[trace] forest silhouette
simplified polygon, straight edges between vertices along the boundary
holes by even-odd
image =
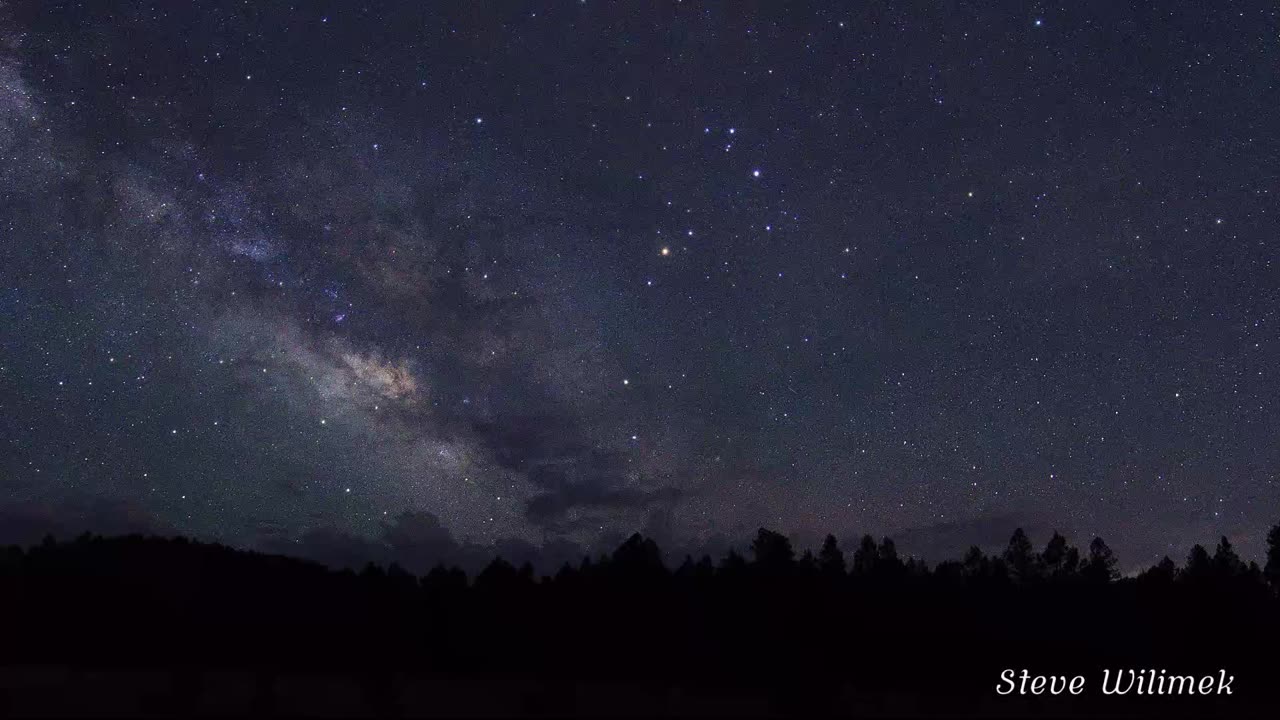
[[[990,555],[978,548],[932,567],[897,552],[894,541],[866,536],[850,552],[829,535],[818,550],[798,553],[787,536],[762,528],[744,554],[691,557],[669,568],[656,542],[634,534],[614,551],[542,576],[497,557],[473,578],[456,567],[437,566],[420,578],[395,565],[336,571],[311,562],[178,538],[89,536],[0,550],[0,584],[5,630],[0,649],[0,715],[43,713],[441,715],[592,714],[807,714],[938,715],[1037,712],[1058,714],[1259,715],[1273,711],[1280,621],[1280,524],[1268,534],[1266,565],[1243,561],[1224,536],[1213,551],[1194,545],[1180,566],[1168,557],[1134,577],[1120,578],[1114,553],[1097,537],[1082,551],[1055,532],[1041,550],[1018,528],[1002,553]],[[1233,695],[1217,697],[1101,697],[1095,686],[1103,668],[1152,668],[1190,674],[1226,672],[1237,677]],[[994,689],[1005,667],[1056,675],[1086,674],[1094,690],[1077,697],[999,697]]]

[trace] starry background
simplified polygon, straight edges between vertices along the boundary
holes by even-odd
[[[570,556],[640,529],[672,548],[725,546],[766,525],[808,542],[824,534],[887,533],[934,560],[1027,526],[1036,540],[1059,528],[1081,543],[1099,533],[1131,564],[1227,534],[1250,555],[1278,519],[1276,188],[1280,165],[1279,18],[1273,3],[729,3],[561,1],[546,3],[8,3],[0,7],[0,475],[8,533],[158,528],[250,547],[360,553],[387,546],[439,554],[507,548]]]

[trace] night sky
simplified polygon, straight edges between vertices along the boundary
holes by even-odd
[[[957,557],[970,542],[1001,542],[1020,524],[1040,543],[1056,528],[1083,544],[1098,533],[1131,565],[1227,535],[1251,556],[1280,512],[1278,185],[1280,181],[1280,14],[1273,3],[980,3],[584,2],[447,4],[372,2],[0,3],[0,501],[15,531],[156,528],[263,549],[346,542],[602,549],[637,529],[675,550],[738,542],[764,525],[809,543],[823,535],[892,534],[910,551]]]

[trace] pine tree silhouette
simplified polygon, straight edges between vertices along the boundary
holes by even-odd
[[[751,546],[755,559],[755,564],[763,570],[773,572],[789,570],[795,562],[795,552],[789,539],[780,533],[761,528]]]
[[[1181,580],[1196,584],[1205,583],[1212,579],[1213,574],[1212,561],[1206,549],[1201,544],[1196,544],[1190,550],[1183,569],[1179,576]]]
[[[610,563],[610,570],[616,577],[637,582],[651,582],[666,575],[667,571],[662,559],[662,552],[654,541],[635,533],[614,551]]]
[[[843,577],[846,571],[844,555],[834,535],[827,534],[818,556],[818,565],[822,574],[827,577]]]
[[[854,552],[851,572],[855,575],[862,577],[871,577],[876,567],[879,554],[879,549],[873,537],[868,534],[863,536],[858,547]]]
[[[971,580],[976,580],[990,577],[991,573],[990,568],[990,563],[984,552],[978,546],[971,546],[960,563],[965,577]]]
[[[1263,569],[1266,579],[1274,591],[1280,591],[1280,523],[1272,526],[1266,537],[1266,554],[1265,565]]]
[[[1100,537],[1095,537],[1089,547],[1089,554],[1081,573],[1086,580],[1097,583],[1107,583],[1118,578],[1117,560],[1109,547]]]
[[[891,538],[884,537],[879,545],[877,554],[876,573],[886,579],[899,579],[905,575],[905,567],[897,552],[895,544]]]
[[[868,698],[894,685],[892,668],[911,661],[942,678],[949,672],[959,676],[950,691],[962,694],[970,683],[990,679],[990,668],[1021,652],[1034,662],[1053,657],[1068,665],[1111,658],[1150,661],[1236,651],[1241,669],[1262,677],[1271,667],[1244,650],[1268,647],[1280,628],[1273,621],[1278,605],[1257,562],[1244,562],[1226,537],[1210,552],[1196,544],[1181,572],[1168,556],[1134,578],[1118,578],[1116,557],[1099,537],[1090,543],[1084,563],[1062,535],[1054,533],[1033,566],[1044,582],[1028,582],[1026,533],[1014,533],[1004,559],[988,557],[978,546],[933,568],[898,550],[893,540],[864,538],[853,558],[857,579],[845,583],[843,553],[830,535],[818,551],[795,549],[785,535],[762,528],[751,547],[753,562],[730,550],[717,567],[711,556],[685,555],[674,575],[666,570],[658,544],[635,533],[609,554],[562,566],[553,577],[537,577],[533,566],[494,558],[469,586],[463,570],[438,564],[419,580],[395,563],[336,573],[313,564],[188,541],[84,536],[29,548],[0,548],[0,597],[13,608],[0,655],[24,660],[52,648],[64,658],[117,656],[144,666],[161,658],[174,665],[172,691],[166,696],[176,714],[203,696],[199,664],[259,662],[265,668],[261,710],[283,712],[291,692],[275,692],[276,679],[324,669],[325,677],[353,679],[370,714],[411,714],[399,706],[405,668],[421,667],[452,678],[480,672],[488,692],[503,693],[503,678],[549,687],[545,677],[563,678],[565,697],[575,697],[578,683],[613,683],[633,703],[636,689],[742,687],[793,707],[829,709],[846,686]],[[1233,617],[1248,633],[1176,624],[1195,615]],[[811,657],[815,664],[786,668],[760,658]],[[559,709],[556,690],[535,697],[537,709]],[[909,684],[892,690],[910,698]]]
[[[1178,571],[1176,565],[1168,556],[1164,556],[1157,564],[1143,572],[1137,578],[1144,583],[1166,586],[1172,584],[1177,576]]]
[[[1020,582],[1027,582],[1036,580],[1039,576],[1037,559],[1030,541],[1022,528],[1017,528],[1014,532],[1003,555],[1003,559],[1008,568],[1012,578]]]
[[[1217,578],[1224,580],[1231,580],[1245,573],[1246,567],[1236,552],[1227,537],[1222,536],[1211,560],[1214,574]]]

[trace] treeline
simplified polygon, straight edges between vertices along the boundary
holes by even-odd
[[[458,568],[439,566],[419,577],[393,565],[338,572],[310,562],[175,538],[93,537],[0,550],[0,594],[6,611],[0,619],[0,680],[8,667],[164,668],[170,678],[157,713],[185,713],[223,691],[208,690],[210,673],[237,673],[253,678],[245,704],[225,712],[310,712],[295,704],[345,681],[357,689],[344,714],[577,713],[708,714],[707,702],[730,714],[863,712],[896,714],[1032,712],[1042,707],[993,694],[1000,670],[1027,667],[1057,674],[1096,673],[1103,667],[1156,667],[1190,673],[1228,671],[1237,676],[1238,695],[1211,710],[1239,716],[1280,700],[1269,688],[1280,660],[1257,649],[1280,645],[1280,526],[1270,532],[1265,566],[1243,561],[1224,537],[1211,552],[1197,544],[1180,566],[1167,558],[1137,576],[1119,577],[1116,557],[1100,538],[1081,550],[1056,533],[1038,550],[1020,529],[999,554],[970,551],[932,567],[898,553],[892,540],[866,537],[849,550],[829,536],[817,551],[797,551],[786,536],[763,528],[744,551],[666,563],[656,542],[636,534],[612,551],[543,575],[497,558],[473,578]],[[1114,698],[1090,709],[1118,713],[1205,714],[1209,706]],[[0,713],[24,696],[0,682]],[[58,695],[60,703],[89,694],[79,686]],[[1051,705],[1054,714],[1076,712],[1077,706]]]
[[[952,584],[1108,583],[1120,579],[1117,557],[1103,539],[1095,536],[1084,553],[1055,531],[1043,549],[1038,552],[1022,528],[1015,530],[1002,554],[990,555],[974,545],[959,560],[945,560],[932,568],[914,557],[900,557],[893,539],[864,536],[849,556],[833,535],[828,535],[816,554],[809,549],[798,555],[788,537],[762,527],[749,547],[749,558],[732,549],[717,562],[707,554],[696,560],[688,554],[675,569],[667,569],[660,547],[652,540],[635,533],[610,555],[584,558],[579,566],[565,565],[553,576],[537,577],[529,562],[517,568],[498,556],[473,581],[477,588],[560,582],[592,577],[657,582],[665,579],[702,581],[744,574],[775,578],[849,580],[875,585],[929,581]],[[1242,561],[1229,539],[1222,537],[1211,555],[1202,544],[1192,546],[1181,568],[1167,556],[1135,577],[1138,583],[1226,584],[1235,587],[1280,587],[1280,524],[1269,532],[1265,569],[1253,561]],[[468,584],[466,573],[455,567],[437,566],[421,579],[425,588],[462,588]],[[386,570],[370,563],[361,575],[403,583],[412,581],[407,572],[394,563]]]
[[[864,536],[850,554],[829,534],[818,550],[798,553],[787,536],[762,527],[743,555],[732,548],[721,558],[685,556],[679,564],[669,568],[657,543],[636,533],[609,554],[583,557],[579,564],[565,564],[555,573],[538,575],[530,562],[518,567],[497,556],[473,578],[457,566],[438,565],[418,578],[394,562],[385,567],[371,562],[360,572],[330,570],[310,561],[246,551],[180,538],[165,539],[136,536],[105,538],[86,534],[66,543],[48,537],[38,546],[0,548],[0,581],[10,584],[74,578],[109,579],[180,578],[193,569],[205,574],[211,570],[232,579],[243,572],[245,582],[337,583],[347,587],[369,586],[447,594],[466,590],[507,592],[535,586],[584,587],[591,584],[662,587],[741,581],[779,583],[781,588],[818,583],[850,588],[903,590],[912,587],[1086,586],[1122,582],[1153,586],[1170,585],[1236,591],[1280,589],[1280,528],[1277,524],[1268,534],[1265,566],[1242,560],[1227,537],[1222,537],[1212,552],[1194,544],[1181,567],[1167,556],[1152,567],[1122,580],[1117,558],[1103,539],[1093,538],[1084,553],[1056,531],[1038,552],[1022,528],[1015,530],[1002,553],[990,555],[974,545],[958,560],[946,560],[932,567],[913,557],[900,556],[892,539]]]

